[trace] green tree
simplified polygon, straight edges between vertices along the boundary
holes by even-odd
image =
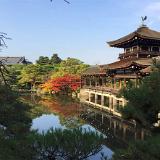
[[[37,65],[32,64],[27,66],[21,71],[21,73],[19,83],[20,84],[25,86],[29,84],[32,90],[33,87],[34,88],[35,88],[36,82],[41,80],[39,78],[39,70],[37,66]]]
[[[38,60],[36,62],[37,64],[42,65],[46,65],[50,63],[50,61],[48,57],[44,56],[40,56]]]
[[[60,158],[67,160],[84,160],[93,155],[94,155],[99,152],[102,148],[102,146],[103,136],[99,134],[96,132],[91,131],[87,131],[81,128],[77,129],[74,129],[70,130],[64,129],[66,130],[58,129],[54,130],[52,129],[48,131],[46,132],[48,133],[38,134],[40,133],[31,134],[30,138],[33,149],[34,152],[35,150],[36,155],[34,159],[37,160],[54,160]]]
[[[123,90],[122,93],[122,94],[127,101],[128,99],[128,102],[126,106],[122,109],[122,114],[124,118],[129,119],[134,119],[141,124],[145,126],[151,127],[155,123],[157,122],[158,118],[158,114],[160,110],[160,101],[159,103],[160,97],[160,62],[158,61],[154,61],[154,66],[153,64],[152,70],[153,70],[150,76],[145,77],[142,81],[142,84],[137,88],[128,88]]]
[[[75,65],[73,66],[83,64],[83,62],[78,59],[74,58],[72,58],[68,57],[67,59],[62,61],[61,66],[63,67],[68,66],[72,66]]]
[[[53,54],[50,60],[50,64],[55,65],[55,64],[59,64],[62,60],[61,59],[58,55],[59,54]]]
[[[29,114],[28,114],[31,107],[19,101],[18,96],[15,92],[11,91],[10,89],[0,85],[0,136],[0,159],[3,160],[25,160],[32,159],[32,151],[25,141],[26,137],[26,135],[30,132],[30,128],[32,123],[32,120]]]
[[[52,77],[62,76],[68,74],[79,75],[86,70],[89,66],[90,65],[85,64],[81,61],[79,59],[73,58],[67,58],[67,59],[62,61],[56,69],[54,73],[53,71]]]
[[[146,140],[142,141],[137,141],[133,143],[130,143],[127,149],[124,149],[116,151],[112,159],[115,160],[158,160],[160,159],[160,155],[159,151],[160,147],[160,135],[156,135],[152,137],[151,137]]]
[[[50,65],[38,65],[30,64],[32,65],[28,65],[21,70],[20,78],[18,82],[20,84],[24,86],[28,85],[29,84],[31,88],[31,89],[35,89],[36,87],[36,85],[38,85],[42,83],[49,78],[49,73],[54,70],[54,67]]]
[[[9,73],[7,77],[7,79],[9,83],[9,85],[10,85],[12,89],[18,89],[16,88],[20,87],[18,83],[18,82],[20,78],[21,72],[24,67],[26,67],[26,65],[20,64],[14,64],[16,65],[7,66],[7,69]]]

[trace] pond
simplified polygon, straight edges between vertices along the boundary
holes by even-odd
[[[33,116],[31,130],[38,130],[39,133],[45,132],[51,128],[56,129],[54,128],[69,129],[81,127],[89,130],[96,131],[104,135],[105,139],[102,145],[102,151],[106,156],[111,157],[115,150],[126,147],[129,141],[137,139],[144,139],[145,135],[144,130],[135,126],[135,124],[124,120],[118,117],[116,117],[104,111],[82,104],[71,99],[67,97],[39,97],[35,95],[30,95],[26,96],[22,96],[22,100],[31,104],[36,108],[35,112],[39,113]],[[91,160],[95,160],[100,159],[100,153],[89,158]]]

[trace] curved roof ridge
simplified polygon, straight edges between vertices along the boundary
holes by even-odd
[[[125,43],[130,40],[137,36],[141,38],[151,39],[160,40],[160,32],[153,30],[148,27],[144,25],[138,28],[133,32],[132,32],[129,34],[116,40],[107,42],[111,47],[115,47],[123,43]]]

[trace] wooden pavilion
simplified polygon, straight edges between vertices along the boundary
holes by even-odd
[[[98,88],[100,87],[104,89],[104,88],[108,88],[108,87],[112,89],[117,90],[121,89],[122,87],[131,86],[138,86],[139,82],[143,76],[145,76],[149,74],[151,70],[152,60],[155,57],[160,56],[160,32],[159,32],[152,30],[145,25],[143,25],[140,27],[135,31],[117,40],[108,42],[108,43],[111,47],[122,48],[124,49],[124,53],[119,54],[119,60],[113,63],[109,64],[92,66],[86,71],[82,74],[82,87]]]
[[[141,81],[142,77],[149,75],[152,69],[152,62],[154,58],[160,57],[160,32],[155,31],[150,29],[147,26],[143,25],[135,31],[126,36],[123,37],[117,40],[108,42],[108,44],[112,47],[122,48],[125,51],[118,56],[119,60],[115,62],[109,64],[99,65],[92,66],[85,71],[81,76],[82,88],[80,91],[80,96],[81,101],[99,108],[106,110],[112,114],[119,116],[122,116],[119,112],[119,107],[124,106],[128,102],[122,97],[117,96],[119,90],[125,87],[137,87]]]

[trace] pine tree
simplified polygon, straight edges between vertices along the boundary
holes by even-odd
[[[55,64],[59,64],[62,60],[61,59],[58,55],[59,54],[53,54],[50,60],[50,64],[55,65]]]

